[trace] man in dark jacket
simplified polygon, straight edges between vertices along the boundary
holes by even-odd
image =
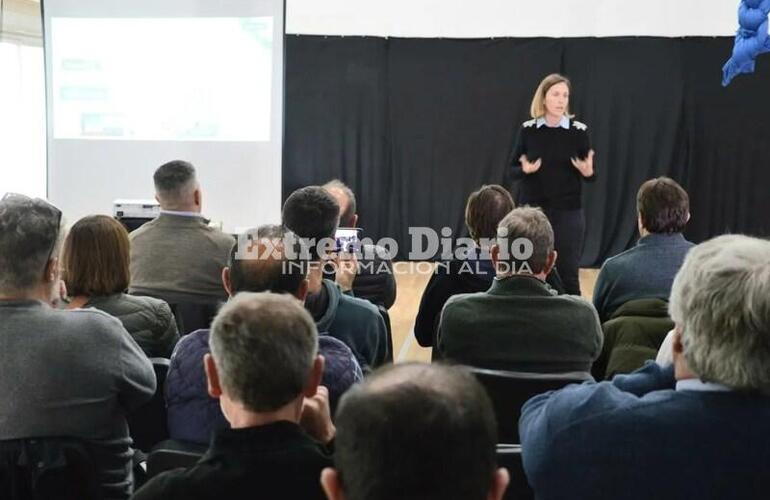
[[[454,296],[448,300],[442,312],[439,329],[437,350],[442,357],[473,366],[492,369],[553,373],[575,371],[590,371],[591,363],[598,357],[602,343],[602,334],[595,309],[590,303],[580,297],[568,295],[558,295],[546,284],[546,277],[556,261],[553,230],[547,218],[539,208],[521,207],[510,212],[499,224],[497,241],[490,251],[497,273],[492,285],[488,291]]]
[[[168,471],[153,478],[134,495],[137,500],[161,499],[166,500],[281,498],[323,499],[319,478],[322,469],[330,464],[330,454],[322,443],[330,443],[335,431],[330,418],[326,391],[319,388],[324,362],[317,349],[317,333],[311,317],[296,298],[278,294],[242,292],[225,304],[211,325],[211,353],[204,358],[209,394],[218,399],[231,427],[217,432],[205,456],[191,468]]]
[[[267,225],[245,233],[231,250],[228,265],[222,273],[223,287],[231,297],[241,292],[267,292],[288,294],[300,301],[304,300],[307,291],[306,264],[300,258],[292,257],[284,245],[292,242],[293,234],[279,226]],[[227,427],[227,423],[216,399],[209,397],[202,362],[203,356],[209,353],[209,330],[198,330],[182,338],[172,356],[166,383],[166,398],[168,410],[168,425],[170,436],[175,439],[206,444],[215,430]],[[322,383],[328,389],[332,408],[347,389],[363,378],[361,369],[352,352],[344,343],[326,334],[320,334],[319,339],[319,353],[326,359]],[[316,323],[317,329],[323,331]]]
[[[675,278],[668,307],[675,325],[673,339],[673,364],[664,367],[652,362],[630,375],[617,375],[612,381],[574,385],[534,397],[524,405],[519,424],[525,472],[538,500],[565,499],[720,499],[765,500],[770,490],[770,325],[770,241],[736,235],[718,237],[692,248]]]
[[[688,194],[679,184],[666,176],[644,182],[637,193],[638,228],[641,236],[634,247],[607,260],[600,270],[594,290],[593,301],[602,322],[607,321],[618,307],[630,300],[648,298],[668,299],[675,275],[693,244],[685,239],[682,233],[690,217]]]
[[[458,294],[482,292],[489,289],[496,274],[489,252],[490,247],[495,241],[498,223],[514,208],[514,202],[508,190],[498,185],[485,185],[469,195],[465,210],[465,222],[470,236],[477,245],[473,255],[466,259],[458,259],[440,263],[431,278],[422,296],[414,328],[414,334],[419,344],[424,347],[434,346],[442,309],[449,298]],[[547,283],[561,295],[565,292],[557,271],[554,267],[546,279]]]
[[[385,323],[376,306],[365,300],[355,298],[342,292],[334,282],[323,278],[322,264],[328,256],[321,251],[327,243],[334,247],[334,235],[338,224],[339,214],[339,206],[333,197],[321,186],[309,186],[294,191],[287,199],[283,206],[282,215],[283,225],[307,243],[311,261],[308,277],[308,294],[305,305],[312,315],[320,330],[324,330],[350,347],[365,372],[386,362],[390,348]]]
[[[352,291],[356,297],[365,299],[388,310],[396,300],[396,285],[391,258],[383,247],[368,244],[362,246],[360,253],[359,270],[352,283]],[[347,228],[356,228],[358,223],[357,204],[355,195],[351,189],[339,180],[335,179],[321,186],[334,197],[340,207],[339,226]]]

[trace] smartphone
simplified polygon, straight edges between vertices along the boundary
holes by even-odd
[[[361,228],[338,228],[335,234],[335,252],[357,253],[360,249],[360,236]]]

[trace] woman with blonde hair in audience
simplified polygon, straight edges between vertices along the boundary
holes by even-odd
[[[179,337],[175,319],[167,303],[159,299],[148,297],[132,296],[125,293],[128,288],[130,279],[129,266],[129,240],[127,231],[120,222],[106,215],[93,215],[82,218],[72,226],[65,240],[61,257],[62,275],[68,292],[70,309],[92,307],[103,311],[117,318],[146,354],[150,357],[169,357]]]

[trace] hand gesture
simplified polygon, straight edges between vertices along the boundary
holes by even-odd
[[[310,436],[323,443],[329,443],[334,437],[336,433],[336,429],[331,420],[328,389],[323,386],[319,386],[316,393],[313,397],[304,397],[300,421],[300,425]]]
[[[522,166],[522,169],[525,174],[530,174],[538,171],[542,164],[540,157],[533,162],[529,162],[526,155],[522,155],[519,159]]]
[[[334,255],[332,260],[336,271],[335,281],[343,291],[348,291],[352,289],[353,282],[358,272],[358,261],[355,253],[353,252],[340,251]]]
[[[580,172],[582,176],[586,177],[590,177],[594,174],[593,165],[594,150],[590,149],[585,159],[582,160],[578,158],[572,157],[571,161],[574,167]]]

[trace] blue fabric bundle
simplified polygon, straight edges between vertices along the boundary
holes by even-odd
[[[770,51],[770,40],[768,36],[768,14],[770,10],[770,0],[742,0],[738,11],[739,26],[732,55],[723,68],[722,86],[727,86],[736,75],[743,73],[753,73],[755,66],[755,59],[758,55]]]

